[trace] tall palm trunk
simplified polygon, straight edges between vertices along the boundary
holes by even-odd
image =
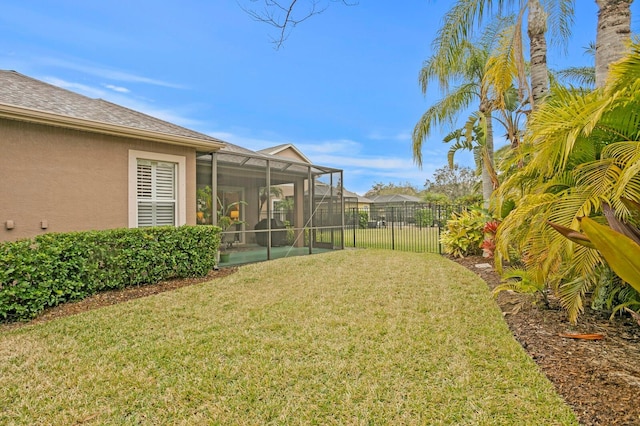
[[[482,154],[482,168],[481,173],[482,185],[483,203],[485,208],[488,208],[490,199],[498,184],[494,166],[494,148],[492,122],[492,113],[489,101],[485,100],[481,102],[480,111],[484,115],[486,126],[486,132],[484,144],[484,151]]]
[[[537,106],[547,94],[549,90],[549,80],[547,64],[547,46],[545,36],[547,28],[547,14],[543,9],[539,0],[528,0],[528,34],[530,41],[530,59],[531,87],[533,107]]]
[[[599,9],[598,16],[596,43],[596,87],[604,87],[610,64],[622,58],[627,52],[630,39],[630,7],[633,0],[596,0]]]

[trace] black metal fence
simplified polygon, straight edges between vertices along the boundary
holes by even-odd
[[[464,205],[444,204],[396,204],[398,205],[373,206],[366,208],[350,208],[345,213],[345,247],[376,248],[417,252],[424,252],[441,253],[440,234],[453,212],[460,212],[470,207]]]

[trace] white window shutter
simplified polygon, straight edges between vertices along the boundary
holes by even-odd
[[[177,206],[176,187],[176,172],[177,164],[172,163],[152,161],[139,159],[137,165],[137,187],[138,227],[143,227],[169,225],[176,225],[176,210]]]

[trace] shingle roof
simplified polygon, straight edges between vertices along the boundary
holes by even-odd
[[[304,162],[311,164],[313,162],[307,158],[305,154],[300,151],[296,146],[290,143],[282,144],[276,146],[263,149],[258,151],[259,153],[277,156],[283,151],[287,149],[291,149],[296,153],[302,158]]]
[[[93,99],[21,74],[14,71],[0,70],[0,104],[29,109],[64,117],[86,120],[139,130],[195,139],[216,144],[224,142],[212,137],[109,102],[102,99]]]

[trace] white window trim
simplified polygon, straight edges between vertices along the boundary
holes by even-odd
[[[180,226],[186,224],[186,157],[174,155],[134,150],[129,150],[128,169],[128,207],[129,215],[128,220],[129,228],[138,228],[138,222],[137,178],[137,163],[139,159],[175,163],[178,165],[176,175],[177,182],[176,183],[177,192],[176,199],[177,203],[176,220],[175,226]]]

